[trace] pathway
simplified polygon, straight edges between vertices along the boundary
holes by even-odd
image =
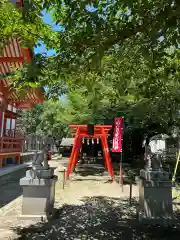
[[[19,221],[16,217],[20,214],[21,206],[21,196],[9,204],[3,207],[3,211],[1,211],[3,218],[0,219],[0,239],[59,239],[63,240],[76,239],[91,239],[95,240],[108,239],[132,240],[151,239],[155,240],[158,239],[162,240],[171,239],[179,239],[180,234],[178,229],[170,229],[166,230],[161,228],[142,228],[138,227],[135,220],[136,216],[136,198],[138,195],[137,187],[133,185],[133,204],[130,208],[128,200],[129,192],[129,185],[124,186],[124,191],[122,194],[119,184],[115,183],[111,183],[107,181],[107,176],[101,176],[95,175],[83,176],[83,174],[73,174],[71,178],[66,184],[64,189],[62,189],[62,167],[67,164],[67,159],[58,159],[58,157],[51,162],[51,167],[57,167],[56,172],[59,178],[56,187],[55,205],[56,211],[55,219],[48,222],[35,225],[35,223],[30,221]],[[166,235],[163,234],[165,230]]]

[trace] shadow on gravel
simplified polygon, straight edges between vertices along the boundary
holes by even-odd
[[[180,236],[180,230],[179,226],[166,228],[158,226],[139,226],[136,220],[136,200],[133,198],[133,205],[130,207],[127,199],[112,198],[104,197],[86,197],[81,200],[83,205],[64,205],[59,209],[57,211],[55,218],[47,223],[43,223],[35,225],[32,225],[26,228],[20,228],[13,229],[20,237],[15,239],[51,239],[72,240],[76,239],[101,240],[111,239],[128,240],[151,240],[149,239],[158,240],[179,240]],[[175,214],[179,220],[179,213]]]
[[[104,166],[103,165],[95,164],[78,164],[75,169],[74,172],[79,175],[81,176],[85,176],[83,177],[91,175],[92,176],[103,176],[103,175],[106,170]]]

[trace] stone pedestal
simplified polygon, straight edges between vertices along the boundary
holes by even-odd
[[[57,176],[46,177],[48,176],[47,171],[46,169],[45,173],[41,173],[41,176],[47,176],[44,178],[39,178],[35,177],[34,179],[29,176],[30,173],[28,171],[26,177],[20,179],[20,185],[22,186],[23,190],[22,209],[22,213],[20,217],[22,220],[22,218],[27,219],[27,218],[31,219],[35,219],[39,220],[46,219],[52,215],[53,213],[54,204],[55,192],[55,185],[57,180]],[[50,172],[52,173],[51,169]]]
[[[151,181],[169,181],[169,173],[165,171],[161,170],[157,170],[157,171],[149,169],[149,170],[142,169],[141,171],[140,169],[140,177],[143,179]]]
[[[138,218],[139,222],[146,224],[153,224],[168,225],[173,223],[173,218],[172,195],[172,183],[169,179],[168,173],[163,171],[143,170],[142,169],[140,173],[139,186],[139,199]]]

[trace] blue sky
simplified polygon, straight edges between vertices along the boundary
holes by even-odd
[[[42,12],[43,16],[43,21],[47,24],[51,25],[53,30],[56,31],[61,31],[64,29],[60,26],[59,26],[53,22],[52,18],[51,17],[50,13],[46,13],[46,11],[44,11]],[[39,46],[35,48],[34,47],[34,52],[35,54],[42,53],[46,54],[47,56],[51,56],[55,54],[56,53],[55,50],[51,49],[52,50],[47,50],[45,44],[43,42],[39,42],[40,44],[40,46]],[[60,100],[63,102],[67,101],[66,100],[66,95],[62,95],[61,97],[60,95]],[[46,91],[46,88],[45,89]]]
[[[52,18],[50,14],[51,13],[46,13],[46,11],[44,11],[42,12],[43,16],[42,18],[45,23],[50,25],[52,26],[52,30],[57,31],[61,31],[64,29],[60,26],[59,26],[53,22]],[[52,49],[47,51],[47,50],[44,44],[42,43],[44,42],[40,42],[41,46],[39,46],[35,48],[34,49],[35,54],[39,53],[43,53],[47,55],[47,56],[51,56],[55,54],[56,52]]]
[[[52,30],[57,31],[62,31],[63,29],[64,28],[58,25],[54,22],[53,21],[50,13],[47,13],[45,10],[43,11],[42,12],[43,17],[42,18],[45,23],[50,25],[52,26]],[[41,46],[39,46],[35,48],[34,49],[35,54],[39,53],[43,53],[47,55],[47,56],[51,56],[55,54],[56,53],[55,50],[52,49],[47,51],[46,46],[42,43],[44,42],[40,42]],[[86,5],[88,6],[86,6],[87,10],[92,12],[96,11],[96,7],[95,9],[92,5],[90,6]]]
[[[42,18],[45,23],[50,25],[52,26],[52,30],[57,31],[62,31],[63,29],[64,28],[60,26],[53,22],[52,18],[50,13],[48,13],[45,11],[42,12],[43,16]],[[47,50],[45,44],[43,42],[39,42],[40,46],[38,46],[35,48],[34,49],[34,53],[36,54],[40,53],[45,54],[48,56],[52,56],[52,55],[56,54],[55,50],[51,49],[52,50]],[[67,97],[68,96],[64,95],[60,97],[60,99],[62,102],[66,102],[67,98]],[[89,6],[87,7],[89,11],[94,11],[97,9],[93,8],[95,7]]]

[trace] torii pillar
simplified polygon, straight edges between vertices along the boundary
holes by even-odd
[[[88,125],[71,125],[68,127],[75,129],[76,132],[75,135],[74,143],[69,161],[67,169],[66,177],[69,178],[78,161],[78,159],[82,143],[83,138],[100,139],[101,139],[102,146],[105,163],[109,175],[111,176],[112,180],[114,180],[114,173],[113,169],[107,141],[108,131],[113,127],[110,125],[94,125],[93,133],[89,134],[88,127]]]

